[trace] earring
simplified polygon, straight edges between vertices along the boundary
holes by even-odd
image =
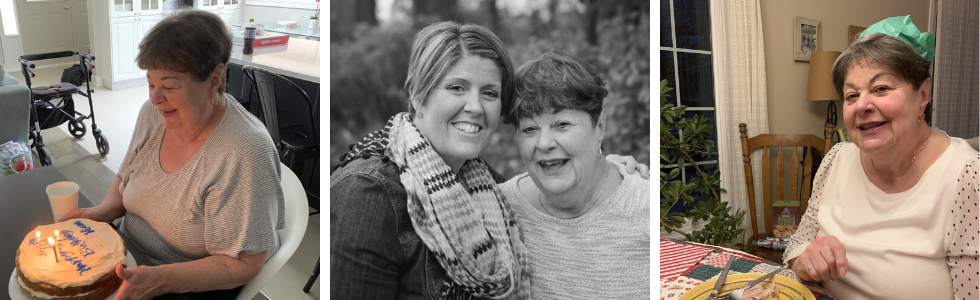
[[[416,113],[416,117],[417,119],[421,119],[423,116],[423,114],[421,112],[417,111]]]
[[[212,97],[211,101],[210,101],[212,105],[217,105],[217,102],[218,100],[216,95]]]

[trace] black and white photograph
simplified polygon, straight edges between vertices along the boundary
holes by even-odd
[[[442,299],[650,299],[650,59],[650,4],[645,1],[514,1],[397,0],[391,1],[331,1],[330,176],[330,294],[333,299],[437,298]]]

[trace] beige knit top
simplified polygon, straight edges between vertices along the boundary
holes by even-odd
[[[978,295],[978,222],[978,153],[962,139],[951,137],[951,143],[945,151],[923,174],[916,185],[905,192],[887,194],[870,182],[861,167],[859,150],[853,143],[840,143],[829,150],[816,174],[813,193],[806,212],[783,257],[784,263],[801,255],[817,236],[834,236],[844,244],[848,266],[847,274],[834,281],[822,283],[837,299],[977,299]]]
[[[533,299],[650,299],[650,250],[649,211],[650,195],[649,182],[638,175],[627,175],[622,166],[615,164],[624,178],[623,182],[610,197],[579,217],[572,219],[559,219],[536,210],[519,191],[517,181],[527,177],[528,173],[520,174],[500,186],[521,227],[530,258]]]

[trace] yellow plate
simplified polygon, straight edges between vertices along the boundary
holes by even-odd
[[[775,283],[779,285],[780,300],[815,300],[811,291],[800,283],[790,278],[779,275],[774,275]],[[766,274],[763,273],[743,273],[741,274],[732,274],[727,276],[724,283],[719,292],[719,299],[728,299],[720,296],[726,296],[728,292],[743,287],[750,282]],[[716,279],[712,279],[697,286],[681,295],[680,300],[706,300],[710,294],[715,285]],[[759,284],[765,284],[770,282],[774,279],[770,279]]]

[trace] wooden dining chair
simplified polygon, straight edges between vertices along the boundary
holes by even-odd
[[[828,123],[824,140],[813,134],[761,134],[751,138],[747,136],[746,123],[740,123],[739,128],[750,212],[753,240],[759,239],[758,235],[756,199],[750,154],[757,149],[763,148],[761,161],[762,165],[763,196],[764,210],[764,222],[766,230],[766,236],[773,236],[772,211],[773,201],[781,201],[788,200],[801,202],[800,213],[805,213],[811,192],[813,158],[808,150],[804,156],[802,184],[800,184],[799,163],[799,148],[811,148],[818,151],[823,155],[831,148],[834,125]],[[792,155],[790,159],[790,176],[785,176],[783,148],[792,148]],[[776,149],[776,172],[772,175],[769,151]],[[787,198],[784,194],[784,186],[789,184],[791,197]],[[770,193],[773,181],[776,185],[776,194],[774,199]],[[800,187],[803,193],[798,192]]]

